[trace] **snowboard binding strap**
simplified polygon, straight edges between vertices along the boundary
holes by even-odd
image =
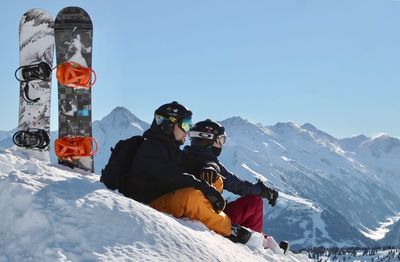
[[[13,143],[18,146],[20,147],[24,147],[28,149],[38,149],[42,150],[47,148],[49,146],[50,140],[48,133],[45,130],[41,129],[29,129],[27,130],[21,130],[16,132],[13,136]]]
[[[26,82],[36,80],[41,80],[45,81],[50,80],[52,69],[46,62],[42,62],[34,64],[22,66],[18,68],[15,72],[15,77],[18,81],[22,82]],[[19,78],[18,75],[19,71],[22,78]]]
[[[65,86],[73,88],[82,88],[89,89],[95,84],[96,80],[96,74],[94,70],[88,67],[85,67],[77,63],[73,62],[66,62],[57,66],[57,72],[56,74],[58,82]],[[93,73],[94,78],[93,82],[91,82],[92,75]]]
[[[57,156],[60,160],[73,161],[83,157],[88,157],[92,156],[96,154],[98,150],[98,144],[96,140],[92,137],[87,137],[77,136],[75,137],[64,137],[56,139],[54,144],[55,152]],[[93,148],[94,145],[94,150]]]
[[[29,97],[29,82],[25,82],[24,84],[23,93],[23,98],[26,102],[31,103],[35,103],[39,101],[40,99],[40,97],[38,97],[34,99],[33,99]]]

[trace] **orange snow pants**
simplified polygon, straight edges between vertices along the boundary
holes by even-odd
[[[170,193],[168,193],[152,201],[149,205],[156,210],[170,214],[178,218],[187,217],[193,220],[198,220],[205,224],[210,229],[222,235],[227,236],[231,235],[231,219],[223,212],[218,213],[214,211],[210,202],[205,197],[201,191],[191,187],[189,188],[183,188]]]

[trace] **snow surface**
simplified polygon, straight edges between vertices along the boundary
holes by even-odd
[[[230,170],[245,180],[253,182],[258,178],[281,192],[276,206],[272,209],[265,200],[264,207],[264,232],[273,236],[278,240],[289,240],[294,248],[311,247],[315,244],[329,246],[356,246],[399,245],[400,220],[394,219],[400,213],[400,140],[385,135],[369,138],[362,135],[345,139],[337,139],[309,124],[299,125],[293,122],[281,123],[267,127],[252,123],[239,117],[232,117],[222,122],[228,133],[228,141],[221,156],[222,163]],[[150,125],[139,119],[124,107],[117,107],[111,113],[100,120],[93,122],[93,133],[101,147],[95,158],[95,169],[98,175],[108,161],[110,149],[118,140],[142,134]],[[13,131],[1,135],[0,146],[6,148],[10,146]],[[224,196],[230,201],[238,196],[224,190]],[[54,153],[51,149],[52,162],[57,163]],[[52,132],[52,141],[57,137],[57,132]]]
[[[207,229],[203,224],[185,219],[177,219],[104,188],[97,175],[60,166],[50,163],[49,159],[39,153],[33,154],[21,149],[12,148],[0,151],[0,244],[0,261],[202,261],[310,261],[305,254],[296,254],[278,255],[267,249],[252,249],[243,245],[233,243],[227,239]]]
[[[362,231],[361,232],[366,236],[372,239],[377,240],[383,239],[385,236],[390,230],[389,228],[400,220],[400,213],[395,216],[391,217],[390,217],[384,222],[380,222],[381,226],[377,228],[374,230],[368,230],[367,228],[366,232]]]

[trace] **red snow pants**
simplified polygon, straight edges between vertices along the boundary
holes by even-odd
[[[256,195],[249,195],[241,197],[234,201],[228,203],[224,212],[228,215],[231,220],[232,224],[240,225],[251,229],[258,232],[262,233],[263,217],[263,201],[261,197]]]

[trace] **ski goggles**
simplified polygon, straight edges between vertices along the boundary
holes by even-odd
[[[226,134],[225,133],[217,136],[216,135],[215,142],[216,143],[220,146],[223,147],[225,145],[227,138]]]
[[[183,118],[182,120],[178,120],[178,119],[172,116],[168,117],[166,117],[159,115],[157,115],[156,113],[155,118],[157,125],[159,125],[164,121],[169,121],[173,123],[173,124],[177,124],[179,128],[180,128],[185,132],[189,132],[193,125],[192,120],[191,118]]]
[[[182,119],[179,123],[178,121],[178,126],[185,132],[189,132],[189,131],[192,127],[193,126],[192,119],[190,118],[186,118]]]
[[[222,147],[225,145],[227,138],[227,136],[225,132],[223,134],[217,135],[212,134],[204,132],[194,131],[190,131],[189,133],[189,137],[193,138],[193,137],[206,139],[211,140],[212,140],[220,146]]]

